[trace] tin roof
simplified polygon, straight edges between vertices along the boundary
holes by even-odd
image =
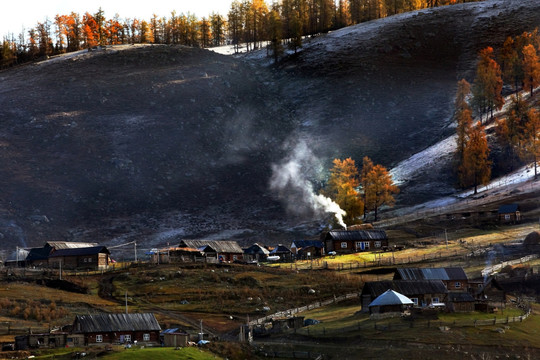
[[[66,256],[79,256],[94,255],[100,253],[105,253],[110,254],[109,250],[104,246],[94,246],[96,247],[75,248],[63,249],[55,251],[49,256],[50,258]]]
[[[391,289],[407,296],[410,296],[424,294],[445,294],[449,292],[441,280],[386,280],[384,281],[367,282],[362,290],[362,295],[370,295],[372,299],[377,297],[384,293],[386,290]]]
[[[56,249],[56,250],[63,249],[83,248],[92,247],[98,246],[98,243],[77,242],[55,241],[50,241],[45,244],[45,246],[49,246]]]
[[[104,332],[127,331],[161,331],[161,328],[153,313],[141,313],[125,314],[109,314],[87,315],[77,315],[74,322],[73,329],[73,333],[87,333]]]
[[[249,254],[256,255],[254,254],[265,255],[269,255],[269,250],[265,248],[257,243],[256,243],[243,250],[245,254]]]
[[[214,240],[184,240],[186,239],[180,241],[178,247],[185,247],[197,249],[206,248],[204,247],[210,246],[210,248],[219,253],[238,253],[242,254],[243,251],[236,241]]]
[[[341,241],[351,241],[374,240],[387,240],[387,236],[385,230],[356,230],[352,231],[344,230],[332,230],[327,233],[324,240],[329,240],[331,239]]]
[[[412,305],[414,302],[410,299],[404,295],[390,289],[385,292],[379,296],[368,305],[370,307],[374,306],[397,305]]]
[[[468,280],[467,276],[464,271],[462,267],[450,267],[446,268],[398,268],[396,273],[393,279],[400,280],[442,280],[446,281],[459,280]]]

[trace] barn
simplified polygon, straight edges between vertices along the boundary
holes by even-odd
[[[178,246],[180,248],[187,248],[198,249],[206,257],[207,261],[214,262],[232,262],[236,260],[242,260],[244,252],[236,241],[214,240],[181,240]]]
[[[49,266],[54,268],[77,269],[100,270],[107,269],[111,263],[109,250],[104,246],[94,246],[96,247],[74,248],[56,250],[49,256],[48,261]]]
[[[92,345],[106,343],[130,343],[135,341],[146,344],[159,344],[161,328],[154,315],[150,313],[142,313],[124,314],[77,315],[74,321],[72,333],[84,335],[84,341],[85,345]]]
[[[444,268],[398,268],[394,276],[394,280],[441,280],[449,291],[466,291],[470,288],[468,278],[462,267],[446,267]]]

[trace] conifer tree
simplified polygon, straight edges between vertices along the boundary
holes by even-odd
[[[343,221],[347,224],[353,224],[359,222],[359,218],[362,214],[364,209],[361,197],[357,190],[359,185],[358,172],[354,159],[348,158],[344,160],[334,159],[333,163],[334,165],[330,172],[329,180],[323,192],[324,195],[329,197],[335,201],[346,213]]]
[[[268,24],[269,28],[268,31],[270,39],[270,45],[274,59],[274,62],[277,63],[280,57],[283,53],[282,36],[282,25],[280,17],[276,10],[272,10],[269,15],[269,19]]]
[[[471,130],[469,134],[469,139],[465,146],[464,159],[459,172],[461,177],[460,180],[463,187],[474,186],[474,194],[477,194],[477,187],[482,184],[486,184],[490,180],[491,174],[491,162],[488,158],[490,152],[484,126],[480,122],[475,126],[471,127]]]
[[[378,212],[381,207],[385,205],[388,206],[393,206],[395,202],[394,194],[399,193],[399,188],[394,184],[392,179],[386,168],[381,165],[375,165],[368,174],[368,187],[364,190],[366,193],[366,201],[365,205],[369,210],[374,212],[374,221],[378,221]]]
[[[536,180],[538,176],[537,166],[538,160],[540,156],[540,113],[535,109],[530,109],[527,116],[528,120],[525,126],[525,130],[523,136],[523,145],[522,158],[532,160],[534,164],[534,174]]]
[[[530,94],[532,97],[534,89],[540,85],[540,63],[535,47],[531,44],[523,47],[523,58],[524,88],[530,88]]]
[[[493,58],[493,48],[487,47],[481,51],[479,56],[480,58],[477,67],[476,76],[472,90],[473,94],[473,101],[476,105],[480,113],[480,114],[490,112],[492,118],[494,109],[501,109],[504,104],[504,99],[502,96],[502,88],[503,84],[500,67]]]

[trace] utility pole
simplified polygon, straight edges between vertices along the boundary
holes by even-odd
[[[128,309],[127,294],[127,289],[125,292],[125,311],[127,315],[128,313]]]
[[[137,261],[137,252],[136,248],[137,246],[136,242],[134,242],[134,258],[136,263]]]
[[[20,266],[19,265],[19,248],[20,247],[16,246],[16,267]]]
[[[445,234],[446,248],[448,251],[448,241],[447,230],[445,227]]]
[[[62,280],[62,262],[60,259],[59,266],[59,279]]]

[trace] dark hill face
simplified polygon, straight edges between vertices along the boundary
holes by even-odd
[[[493,1],[488,8],[479,3],[434,9],[396,21],[389,19],[339,31],[307,41],[303,51],[283,61],[278,67],[265,67],[198,49],[162,46],[112,48],[67,57],[0,72],[0,239],[4,248],[28,244],[39,245],[50,239],[90,240],[108,244],[137,239],[150,244],[176,241],[174,236],[202,236],[226,230],[245,241],[284,242],[303,233],[283,231],[301,219],[290,220],[268,187],[273,165],[286,155],[283,143],[295,144],[295,139],[306,138],[316,154],[329,165],[332,157],[354,157],[359,163],[365,154],[388,167],[452,132],[448,127],[456,81],[463,76],[471,76],[477,51],[483,46],[501,44],[506,36],[519,34],[540,24],[540,5],[526,2],[516,6],[507,1]],[[441,181],[441,192],[452,191],[442,168],[428,181]],[[404,189],[403,201],[417,199],[423,187]],[[372,27],[362,33],[354,32],[364,26]]]

